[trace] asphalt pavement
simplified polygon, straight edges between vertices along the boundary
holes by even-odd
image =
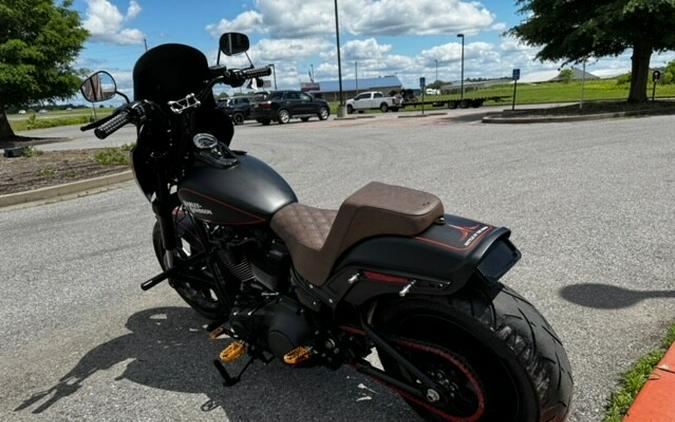
[[[576,384],[572,421],[598,421],[621,372],[657,344],[667,325],[675,319],[675,173],[675,117],[656,117],[567,124],[483,125],[468,110],[455,114],[418,119],[380,118],[338,122],[332,121],[264,127],[250,124],[239,128],[233,145],[269,162],[289,181],[302,201],[318,207],[338,207],[342,199],[372,179],[422,189],[439,194],[448,212],[513,229],[513,240],[523,253],[523,260],[502,280],[529,298],[544,314],[562,338],[572,362]],[[224,390],[209,363],[221,348],[206,338],[202,320],[186,308],[166,284],[143,294],[137,285],[157,272],[150,236],[154,216],[142,195],[131,184],[119,190],[35,208],[0,212],[0,281],[0,374],[0,420],[88,420],[373,421],[416,420],[402,401],[382,387],[347,368],[336,371],[287,369],[278,364],[255,365],[238,386]],[[133,131],[126,129],[115,142],[132,141]],[[72,141],[73,146],[96,143],[90,136]]]

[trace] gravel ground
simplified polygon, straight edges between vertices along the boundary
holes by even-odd
[[[675,248],[675,194],[673,116],[569,124],[517,125],[481,125],[461,111],[463,118],[396,119],[392,116],[361,121],[328,122],[266,127],[250,125],[240,128],[233,144],[269,162],[293,185],[302,201],[316,206],[336,208],[347,195],[372,180],[420,188],[440,195],[448,212],[511,228],[524,259],[503,280],[534,302],[562,337],[572,362],[576,384],[572,421],[598,421],[619,374],[656,343],[667,325],[675,319]],[[223,391],[209,362],[220,349],[200,332],[204,322],[187,310],[165,284],[143,295],[137,284],[157,273],[150,238],[153,216],[142,195],[131,185],[124,189],[37,208],[0,212],[3,245],[0,257],[0,339],[0,420],[195,420],[270,421],[276,420],[357,421],[415,420],[403,402],[381,387],[347,369],[332,372],[321,370],[290,370],[275,364],[254,366],[239,386]],[[132,133],[127,128],[118,142],[127,142]],[[94,141],[81,138],[73,143],[90,144]]]

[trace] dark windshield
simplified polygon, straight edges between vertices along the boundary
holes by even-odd
[[[272,92],[268,98],[270,100],[277,100],[282,98],[283,97],[283,93],[281,92]]]
[[[136,100],[150,100],[164,105],[167,101],[180,99],[191,93],[198,93],[203,87],[204,81],[209,79],[209,69],[206,57],[198,50],[189,46],[178,44],[165,44],[154,48],[145,53],[137,62],[133,70],[134,84],[134,96]]]

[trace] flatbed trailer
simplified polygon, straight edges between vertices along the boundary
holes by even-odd
[[[510,96],[491,96],[487,97],[483,97],[459,99],[446,99],[440,100],[418,101],[408,102],[404,101],[400,108],[403,109],[409,107],[418,108],[416,107],[445,108],[451,109],[462,108],[477,108],[482,106],[487,101],[501,102],[512,97]]]

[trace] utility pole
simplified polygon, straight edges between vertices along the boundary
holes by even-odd
[[[339,106],[338,116],[343,117],[344,115],[344,101],[342,80],[341,63],[340,41],[339,30],[338,5],[337,0],[334,0],[335,14],[336,41],[337,45],[338,72],[339,82],[339,100],[340,108]]]
[[[145,38],[142,40],[144,41],[145,51],[147,52],[148,50],[147,39]]]
[[[462,39],[461,58],[461,90],[460,99],[463,100],[464,98],[464,55],[465,35],[463,34],[458,34],[457,37]]]
[[[314,83],[315,83],[315,77],[313,64],[310,64],[311,74],[311,82]]]
[[[355,66],[355,84],[356,92],[358,95],[358,62],[356,61],[354,62]]]
[[[435,81],[433,82],[437,82],[439,81],[438,76],[438,61],[439,60],[435,59],[436,75]]]

